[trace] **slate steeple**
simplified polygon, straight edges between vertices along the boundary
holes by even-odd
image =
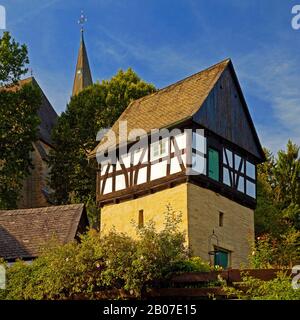
[[[92,78],[90,69],[88,59],[86,48],[84,40],[83,30],[83,26],[81,29],[81,38],[79,50],[78,55],[76,68],[73,87],[72,93],[72,97],[76,95],[86,87],[93,84],[92,79]]]

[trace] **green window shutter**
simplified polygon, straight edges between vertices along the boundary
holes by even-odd
[[[208,176],[213,179],[217,181],[219,181],[219,152],[216,150],[209,148],[208,151]]]

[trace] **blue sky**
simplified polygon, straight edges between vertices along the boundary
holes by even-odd
[[[25,0],[0,0],[0,4],[5,6],[7,11],[7,28],[18,41],[28,44],[31,66],[34,75],[58,113],[64,110],[70,97],[79,42],[79,28],[77,21],[82,9],[88,18],[85,30],[85,38],[94,81],[110,78],[118,69],[131,67],[145,80],[155,84],[158,89],[229,57],[232,59],[252,116],[262,143],[274,152],[283,148],[289,138],[300,145],[300,31],[293,30],[291,26],[291,8],[300,1],[264,0],[102,0]]]

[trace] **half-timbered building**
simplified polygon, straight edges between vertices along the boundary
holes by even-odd
[[[248,258],[254,237],[254,210],[256,203],[256,166],[264,160],[264,154],[244,97],[231,61],[228,59],[154,93],[132,102],[90,156],[98,159],[99,169],[97,175],[97,201],[101,209],[101,231],[105,232],[114,227],[118,230],[134,236],[135,232],[132,220],[140,226],[152,219],[158,228],[163,228],[164,214],[168,205],[182,214],[181,230],[186,232],[186,242],[194,254],[225,267],[238,267],[248,264]]]

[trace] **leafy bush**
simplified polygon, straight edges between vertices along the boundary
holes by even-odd
[[[224,283],[223,290],[230,296],[235,296],[239,299],[248,300],[300,300],[300,289],[297,290],[292,288],[291,281],[291,277],[288,276],[287,272],[279,272],[276,278],[270,281],[265,281],[261,280],[251,277],[246,274],[242,277],[243,281],[239,289],[231,287],[227,287]]]
[[[263,269],[268,268],[290,268],[294,265],[299,261],[300,255],[300,249],[299,245],[300,235],[300,231],[297,231],[291,228],[288,232],[282,235],[279,238],[275,238],[267,234],[257,237],[255,245],[253,249],[252,255],[250,257],[250,263],[253,268],[259,268]]]
[[[210,265],[206,262],[205,262],[199,257],[191,257],[190,259],[184,260],[178,262],[173,265],[173,271],[176,272],[207,272],[211,271],[211,269]]]
[[[172,271],[209,271],[209,267],[198,258],[190,258],[190,254],[185,245],[185,234],[177,230],[181,218],[180,214],[175,212],[170,207],[165,214],[165,224],[163,230],[157,232],[153,221],[143,228],[137,228],[138,238],[135,240],[124,234],[111,230],[109,234],[103,235],[93,230],[82,236],[80,243],[73,242],[61,246],[53,239],[42,252],[40,256],[30,264],[21,261],[17,262],[7,270],[7,289],[1,292],[3,299],[67,299],[75,295],[80,294],[87,298],[93,298],[95,293],[104,290],[117,288],[126,290],[136,297],[140,296],[143,289],[153,280],[164,278]]]

